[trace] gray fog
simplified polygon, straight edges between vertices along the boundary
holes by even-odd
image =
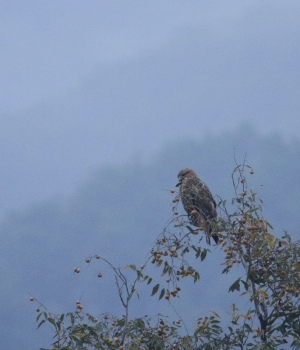
[[[299,113],[300,63],[299,57],[300,45],[299,24],[300,6],[298,1],[273,2],[206,1],[153,1],[149,2],[133,1],[120,2],[112,1],[53,1],[1,1],[1,50],[0,65],[1,89],[0,118],[1,214],[54,194],[71,193],[93,167],[109,163],[123,163],[135,156],[146,161],[167,142],[189,138],[198,139],[208,134],[220,134],[225,131],[234,130],[243,122],[251,123],[262,135],[277,131],[288,140],[299,137],[300,123]]]
[[[285,228],[298,235],[298,225],[300,136],[300,1],[223,1],[217,0],[203,1],[84,1],[8,1],[0,0],[0,80],[0,170],[0,256],[1,292],[3,305],[0,321],[3,325],[0,334],[6,349],[34,349],[49,345],[52,336],[49,327],[35,333],[35,310],[28,300],[31,292],[56,313],[70,311],[74,301],[84,294],[85,310],[99,312],[99,283],[89,275],[74,276],[73,266],[90,254],[110,252],[112,246],[116,249],[110,257],[118,263],[139,263],[169,218],[171,197],[168,190],[175,185],[177,172],[184,167],[193,167],[214,193],[229,198],[231,194],[230,173],[234,165],[234,153],[240,161],[247,154],[255,170],[254,190],[266,197],[266,212],[280,234]],[[223,308],[222,287],[228,281],[224,278],[211,280],[220,270],[219,248],[215,248],[214,255],[201,269],[202,279],[216,291],[213,298],[201,285],[191,291],[190,308],[193,319],[208,307]],[[108,283],[104,306],[113,305],[111,287]],[[179,307],[183,312],[188,308],[185,304]],[[120,312],[116,303],[114,312]],[[198,305],[200,294],[203,302]]]

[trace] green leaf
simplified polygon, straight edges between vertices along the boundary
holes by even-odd
[[[246,291],[248,291],[249,287],[249,286],[245,281],[241,280],[241,281],[243,284]]]
[[[194,273],[195,278],[194,276],[194,283],[198,280],[200,279],[200,275],[196,270]]]
[[[192,247],[192,250],[193,248],[196,253],[198,251],[198,247],[197,249],[194,245],[190,246]]]
[[[151,296],[153,296],[156,292],[157,294],[157,292],[159,288],[160,284],[158,284],[154,286],[152,290]]]
[[[188,253],[189,249],[187,246],[186,249],[185,247],[181,254],[182,257],[187,251]]]
[[[249,213],[254,212],[262,208],[260,207],[262,206],[258,206],[253,208],[249,211]]]
[[[125,324],[125,319],[124,318],[117,321],[117,325],[120,327],[123,327]]]
[[[152,282],[152,278],[150,277],[148,280],[147,285],[148,285]]]
[[[206,257],[207,253],[207,249],[204,249],[201,253],[201,261],[203,261]]]
[[[239,278],[230,286],[229,291],[230,291],[232,292],[236,290],[239,291],[240,291],[240,278]]]
[[[163,298],[161,297],[163,297],[165,293],[165,289],[163,288],[160,293],[159,300]]]
[[[270,227],[273,231],[273,227],[268,221],[264,220],[264,221],[268,227]]]
[[[167,273],[167,272],[171,273],[172,271],[172,267],[168,265],[165,265],[164,269],[163,270],[163,274],[162,272],[163,275]]]
[[[222,270],[222,274],[227,273],[228,273],[230,268],[227,266]]]
[[[193,234],[194,234],[194,230],[189,226],[186,226],[187,229]]]
[[[47,318],[48,322],[52,323],[55,327],[56,325],[56,324],[53,318],[51,317],[52,318]]]
[[[252,332],[252,328],[247,324],[245,323],[244,325],[247,330],[247,331],[251,333]]]
[[[163,261],[162,259],[161,259],[157,262],[156,267],[160,267],[162,265]]]
[[[217,205],[219,207],[224,207],[225,209],[226,204],[226,200],[220,200]]]
[[[38,324],[37,329],[45,322],[45,319],[43,320]]]

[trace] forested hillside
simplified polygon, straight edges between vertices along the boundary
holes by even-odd
[[[233,196],[231,173],[236,161],[241,163],[245,157],[256,172],[249,179],[249,184],[265,202],[264,215],[273,225],[278,236],[286,229],[296,238],[300,238],[298,231],[298,214],[300,198],[299,173],[300,141],[285,142],[277,134],[263,137],[245,125],[233,133],[225,133],[217,136],[208,135],[202,140],[180,140],[167,145],[149,163],[137,158],[125,165],[104,167],[93,171],[72,196],[47,199],[21,211],[8,214],[1,224],[0,251],[2,289],[1,338],[7,349],[18,349],[22,343],[22,349],[37,349],[51,338],[46,337],[47,329],[35,332],[35,314],[29,302],[29,292],[35,296],[54,312],[63,312],[72,308],[76,299],[81,297],[88,311],[95,314],[107,311],[120,312],[119,305],[113,301],[114,285],[106,280],[105,287],[96,278],[97,266],[87,268],[84,264],[84,257],[98,253],[109,258],[114,264],[122,266],[128,263],[141,264],[146,257],[148,251],[170,217],[172,196],[168,190],[176,185],[178,171],[185,167],[192,167],[202,180],[208,184],[214,195],[229,199]],[[198,310],[212,308],[212,303],[220,303],[218,292],[213,292],[222,281],[214,281],[210,276],[219,266],[209,259],[204,265],[199,288],[200,302],[197,293],[190,296],[191,312],[181,316],[186,319],[193,318],[195,306],[199,301]],[[151,313],[154,305],[139,305],[134,313]],[[85,273],[73,274],[73,268],[81,264]],[[202,287],[209,282],[209,289]]]

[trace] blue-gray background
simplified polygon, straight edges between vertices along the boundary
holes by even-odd
[[[300,34],[300,1],[157,1],[52,1],[0,1],[1,54],[0,59],[0,143],[0,218],[0,263],[2,306],[1,319],[1,339],[6,349],[36,349],[51,343],[49,328],[36,332],[34,306],[28,302],[29,293],[33,294],[53,312],[68,312],[81,295],[86,311],[96,314],[105,311],[122,312],[116,299],[112,299],[109,278],[98,281],[94,276],[100,267],[95,265],[79,276],[71,271],[86,256],[99,253],[121,266],[127,263],[140,263],[170,216],[170,193],[166,191],[175,185],[177,172],[183,167],[192,166],[214,193],[226,198],[232,196],[230,174],[234,164],[234,154],[240,162],[246,155],[256,174],[248,180],[265,201],[264,215],[274,223],[279,236],[286,228],[295,238],[299,238],[298,229],[300,134]],[[222,269],[210,259],[202,269],[202,283],[185,298],[183,293],[178,308],[188,323],[212,309],[226,309],[222,293],[227,290],[226,278],[211,278]],[[155,306],[142,304],[132,312],[136,314],[151,313]],[[218,248],[213,254],[220,255]]]

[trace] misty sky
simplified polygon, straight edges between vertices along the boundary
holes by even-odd
[[[252,124],[262,133],[278,132],[288,140],[299,137],[300,45],[300,5],[299,1],[164,1],[55,1],[0,1],[1,51],[0,61],[1,93],[0,113],[1,127],[0,131],[1,149],[0,156],[2,193],[0,201],[0,214],[12,208],[20,208],[35,200],[72,191],[93,168],[108,163],[123,163],[134,157],[148,158],[168,141],[202,137],[210,133],[214,134],[237,128],[243,121]]]
[[[93,223],[83,209],[86,200],[86,211],[98,219],[98,209],[113,215],[117,200],[122,216],[129,217],[121,197],[126,195],[125,186],[136,206],[145,205],[143,194],[136,190],[131,168],[122,176],[131,164],[147,164],[141,171],[147,187],[148,174],[145,169],[152,169],[153,193],[175,184],[177,174],[159,152],[164,149],[175,149],[173,161],[177,169],[192,166],[201,174],[214,174],[203,179],[213,184],[213,193],[227,190],[225,169],[228,164],[223,155],[244,154],[257,132],[264,135],[277,133],[278,137],[266,138],[253,147],[248,159],[255,159],[263,184],[271,177],[278,188],[262,187],[272,201],[267,210],[275,212],[282,226],[295,219],[294,212],[299,193],[290,184],[298,188],[297,167],[298,142],[293,155],[293,140],[300,140],[300,0],[294,0],[228,0],[152,1],[78,0],[0,0],[0,90],[0,220],[4,228],[2,234],[2,289],[5,311],[5,336],[13,343],[34,328],[35,312],[25,299],[29,289],[37,293],[45,275],[52,284],[52,274],[60,273],[63,281],[70,265],[84,253],[75,250],[83,248],[78,237],[94,248],[104,237],[109,244],[113,241],[109,224],[101,237],[96,229],[89,240],[85,237],[86,223]],[[180,155],[192,164],[177,165],[181,160],[177,142],[188,147],[203,139],[213,144],[212,153],[201,154],[202,146],[197,147],[199,155],[190,157],[190,146]],[[134,227],[138,235],[142,230],[129,220],[126,227],[122,219],[115,228],[115,240],[122,244],[118,235],[131,234]],[[104,208],[101,196],[106,182],[113,188],[116,182],[117,195],[112,203]],[[75,203],[68,220],[72,224],[65,233],[65,217],[57,203],[64,205],[68,200]],[[89,184],[88,177],[102,175],[103,181]],[[25,210],[20,214],[8,216],[5,222],[4,216],[14,210]],[[218,142],[218,136],[227,132],[226,142]],[[226,151],[228,136],[237,134]],[[117,166],[111,172],[104,169],[109,163]],[[144,224],[152,234],[152,219]],[[37,277],[32,271],[36,272],[44,266],[46,270]],[[291,146],[285,150],[281,137]],[[160,158],[164,160],[153,166],[148,165]],[[264,169],[266,154],[270,162]],[[118,174],[107,180],[108,174]],[[49,299],[54,298],[49,288]],[[42,224],[36,227],[35,220]],[[48,263],[53,260],[56,267]]]

